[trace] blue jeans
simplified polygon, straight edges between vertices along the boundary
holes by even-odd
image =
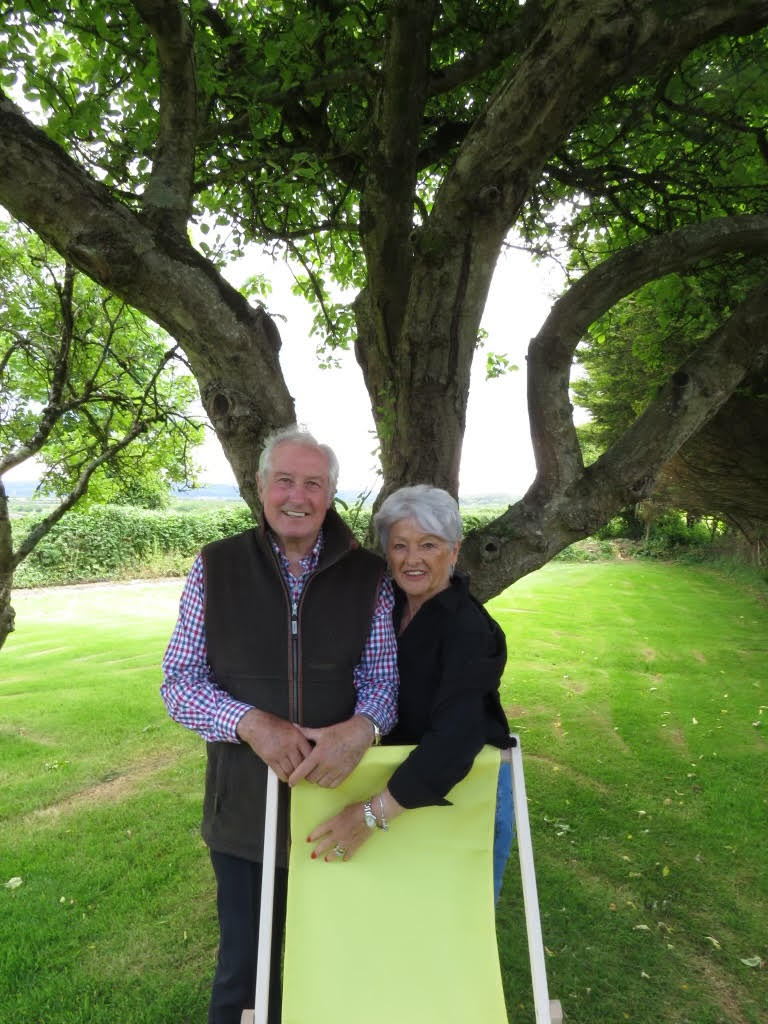
[[[509,762],[503,761],[500,766],[498,778],[495,818],[493,858],[494,893],[494,902],[498,904],[505,867],[509,856],[514,835],[514,808],[512,796],[511,777],[511,766]]]

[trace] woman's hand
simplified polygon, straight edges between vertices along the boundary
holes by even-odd
[[[346,806],[339,814],[313,829],[306,841],[318,843],[310,855],[314,858],[324,857],[326,862],[337,860],[348,860],[376,829],[371,828],[366,824],[362,803],[358,802]]]

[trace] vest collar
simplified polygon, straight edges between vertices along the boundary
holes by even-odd
[[[358,542],[344,521],[332,505],[327,512],[321,530],[323,539],[321,551],[317,569],[321,569],[333,563],[349,551],[359,547]],[[262,542],[271,548],[268,534],[274,536],[263,517],[257,531]]]

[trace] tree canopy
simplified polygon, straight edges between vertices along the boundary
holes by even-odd
[[[8,3],[0,50],[5,101],[0,102],[0,201],[87,274],[159,323],[179,341],[196,375],[205,405],[247,500],[255,506],[256,454],[266,431],[293,419],[293,404],[279,368],[279,333],[263,309],[230,286],[220,272],[243,245],[254,242],[288,252],[305,267],[304,286],[330,344],[354,343],[379,436],[385,490],[426,479],[456,493],[472,357],[495,260],[512,227],[543,253],[558,239],[571,249],[574,281],[531,344],[528,357],[529,409],[538,475],[527,495],[492,525],[468,538],[461,553],[479,595],[488,597],[598,526],[617,509],[649,493],[663,465],[766,359],[768,291],[764,280],[732,303],[665,379],[644,409],[593,465],[585,466],[571,414],[569,379],[574,352],[590,326],[630,293],[667,274],[694,274],[702,262],[764,258],[767,249],[766,0],[527,0],[381,0],[248,3],[148,0],[119,5],[103,0],[71,0],[60,5]],[[331,302],[333,281],[357,292],[349,306]],[[205,234],[199,249],[189,239],[192,222]],[[514,458],[512,438],[497,456]]]
[[[15,569],[62,516],[87,498],[111,501],[127,499],[144,505],[161,501],[173,483],[189,480],[193,474],[192,451],[201,439],[202,425],[187,412],[194,397],[194,381],[179,360],[176,347],[140,314],[78,272],[38,238],[12,223],[0,223],[0,647],[13,621],[7,598]],[[15,547],[3,483],[4,474],[35,456],[41,476],[39,490],[58,499],[51,509]]]

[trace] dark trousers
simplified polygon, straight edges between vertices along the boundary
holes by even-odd
[[[212,990],[207,1024],[240,1024],[242,1009],[254,1007],[262,865],[212,850],[210,856],[217,882],[217,902],[220,936],[217,965]],[[281,987],[281,957],[287,898],[287,869],[277,867],[275,877],[270,984],[269,1024],[280,1024],[282,996]]]

